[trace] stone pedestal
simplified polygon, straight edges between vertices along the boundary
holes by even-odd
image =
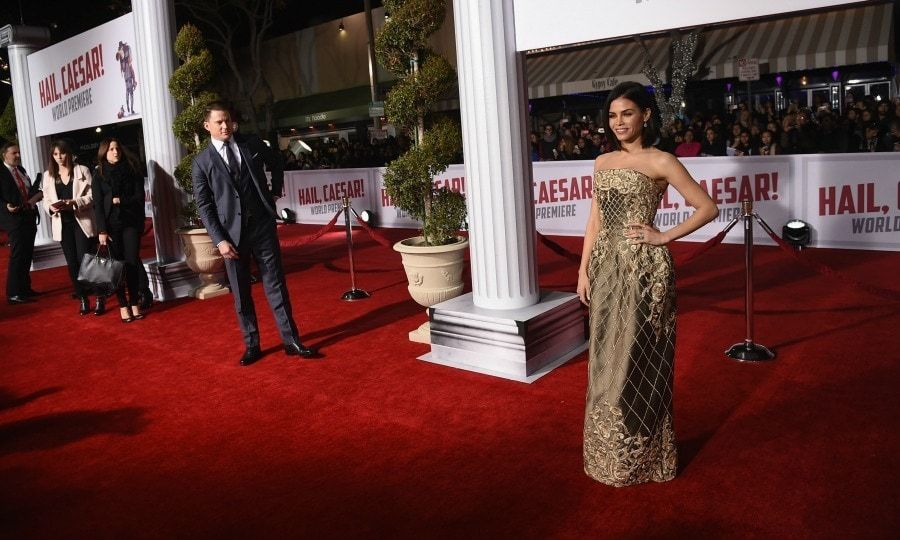
[[[584,320],[580,303],[576,295],[569,293],[544,291],[537,303],[527,307],[509,310],[494,310],[475,307],[471,293],[447,301],[430,308],[431,335],[432,351],[420,358],[426,361],[513,380],[530,383],[582,352],[587,346]]]
[[[50,243],[36,244],[34,248],[32,266],[32,270],[40,270],[62,266],[66,264],[63,252],[59,243],[55,242]]]
[[[200,286],[201,282],[196,273],[191,270],[184,261],[162,264],[157,261],[152,260],[143,262],[147,273],[150,287],[155,299],[159,301],[166,301],[191,296],[192,292]]]

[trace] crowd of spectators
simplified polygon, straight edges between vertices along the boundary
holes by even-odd
[[[379,167],[384,166],[404,152],[410,146],[407,138],[390,136],[384,139],[374,139],[370,142],[360,141],[349,142],[342,138],[323,139],[309,143],[310,151],[302,151],[297,154],[289,150],[284,150],[285,170],[300,170],[331,169],[365,167]]]
[[[662,129],[656,146],[679,157],[771,155],[789,154],[875,152],[900,151],[900,97],[888,102],[865,98],[848,104],[842,114],[832,110],[827,103],[808,109],[791,103],[785,111],[776,111],[771,102],[753,111],[743,102],[729,113],[696,112],[676,119],[672,125]],[[405,136],[350,142],[342,138],[323,139],[309,143],[311,151],[284,151],[285,170],[305,170],[384,166],[408,149],[411,143]],[[612,149],[607,136],[598,120],[544,124],[541,132],[530,133],[532,161],[591,160]]]
[[[785,111],[776,111],[770,102],[753,111],[744,102],[728,113],[709,113],[697,112],[675,120],[671,126],[662,129],[656,147],[681,157],[770,155],[789,154],[875,152],[900,151],[900,97],[890,101],[877,101],[867,98],[847,104],[843,115],[832,110],[828,103],[820,104],[813,109],[801,108],[792,102]],[[545,123],[542,133],[531,132],[531,156],[533,161],[577,160],[592,159],[611,149],[607,134],[596,121],[582,122],[563,122],[556,126]]]

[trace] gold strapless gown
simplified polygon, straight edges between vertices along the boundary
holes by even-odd
[[[627,168],[597,171],[594,176],[594,193],[602,219],[601,228],[591,253],[588,270],[590,282],[590,339],[589,372],[584,428],[584,469],[589,476],[603,483],[619,487],[650,481],[670,481],[676,475],[677,459],[672,417],[675,328],[675,294],[673,264],[668,248],[629,243],[623,234],[627,222],[652,223],[663,193],[654,181],[642,173]]]

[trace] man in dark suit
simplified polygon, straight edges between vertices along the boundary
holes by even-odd
[[[239,324],[243,334],[246,350],[240,361],[240,365],[250,365],[261,357],[257,319],[251,293],[250,260],[251,251],[257,261],[267,300],[274,314],[287,355],[310,357],[316,355],[314,350],[302,344],[294,321],[283,270],[275,225],[275,202],[267,184],[262,165],[266,163],[271,174],[272,192],[281,195],[283,183],[283,167],[280,156],[259,139],[235,134],[230,105],[215,101],[206,107],[204,127],[211,135],[211,142],[193,159],[192,174],[194,197],[203,223],[225,261]]]
[[[10,251],[6,290],[7,302],[12,305],[28,303],[39,294],[31,288],[30,270],[33,258],[38,216],[36,206],[42,196],[39,185],[31,182],[22,166],[19,148],[16,143],[7,143],[2,148],[3,166],[0,166],[0,225],[8,232]]]

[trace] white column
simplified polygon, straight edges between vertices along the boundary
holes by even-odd
[[[537,304],[540,296],[535,255],[535,234],[531,162],[528,149],[527,102],[523,77],[522,56],[515,51],[515,32],[512,0],[454,0],[454,19],[466,179],[473,299],[476,307],[492,309],[515,309]]]
[[[174,41],[175,37],[174,0],[133,0],[132,5],[134,19],[136,62],[138,69],[138,88],[140,99],[144,145],[151,182],[151,196],[153,200],[153,220],[157,259],[160,264],[183,260],[184,256],[179,239],[176,233],[178,213],[183,196],[172,175],[184,151],[173,135],[172,126],[177,110],[176,104],[169,92],[168,83],[175,66]]]
[[[41,49],[50,42],[50,34],[47,28],[8,25],[0,30],[0,45],[7,48],[9,58],[10,78],[12,87],[18,140],[22,163],[32,181],[47,168],[49,153],[49,137],[37,137],[32,109],[31,82],[26,55]],[[40,246],[53,243],[51,236],[49,219],[45,214],[39,226],[35,242],[36,246]],[[35,267],[44,267],[40,263]]]
[[[532,382],[582,352],[587,347],[581,306],[576,294],[539,290],[537,273],[532,179],[527,122],[523,56],[515,51],[515,33],[512,0],[454,0],[454,19],[466,177],[466,195],[470,229],[470,251],[473,292],[429,307],[431,352],[419,358],[429,362],[524,382]]]

